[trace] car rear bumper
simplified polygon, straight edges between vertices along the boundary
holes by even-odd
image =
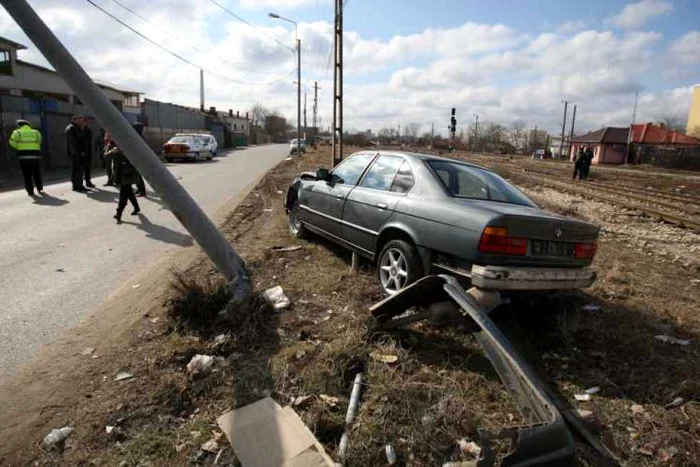
[[[486,289],[509,290],[554,290],[587,288],[596,281],[596,272],[589,267],[579,268],[547,268],[525,267],[488,266],[473,265],[471,269],[471,281],[473,286]]]
[[[164,153],[164,157],[170,159],[196,159],[200,156],[198,152],[189,151],[191,152],[185,152],[187,153],[181,152],[174,153],[166,152]]]

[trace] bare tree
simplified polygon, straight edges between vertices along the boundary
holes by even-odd
[[[516,150],[522,150],[525,144],[526,130],[526,121],[518,119],[511,123],[508,131],[511,142]]]
[[[405,133],[411,143],[415,143],[415,141],[419,132],[421,125],[418,123],[410,123],[405,126]]]
[[[383,128],[378,131],[378,139],[381,144],[387,144],[391,142],[393,131],[392,129],[384,128]]]
[[[269,110],[259,103],[255,103],[250,111],[251,121],[251,126],[254,128],[263,125],[266,117],[270,114]]]
[[[655,120],[663,124],[666,129],[674,131],[685,132],[686,130],[686,123],[681,117],[668,114],[665,114]]]

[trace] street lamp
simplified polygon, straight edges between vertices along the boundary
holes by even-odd
[[[301,54],[300,41],[298,38],[298,26],[297,22],[274,13],[269,13],[269,18],[278,19],[292,23],[295,27],[295,36],[297,55],[297,148],[296,155],[300,156],[301,119]]]

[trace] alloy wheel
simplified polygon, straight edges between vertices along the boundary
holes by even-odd
[[[383,290],[390,295],[394,295],[403,288],[406,284],[408,276],[408,267],[406,259],[401,251],[395,248],[386,250],[380,261],[379,270],[380,280]]]

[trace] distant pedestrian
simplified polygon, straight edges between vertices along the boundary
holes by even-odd
[[[131,163],[113,141],[110,138],[109,145],[106,149],[106,154],[112,159],[114,168],[114,181],[119,187],[119,199],[116,213],[114,217],[119,225],[122,223],[122,214],[126,206],[127,202],[131,202],[134,209],[131,215],[138,215],[140,212],[139,204],[131,186],[138,183],[138,173]]]
[[[146,197],[146,189],[144,180],[142,176],[138,173],[138,182],[136,183],[137,187],[136,196],[139,197]],[[136,132],[140,135],[142,139],[145,139],[143,135],[144,124],[138,122],[132,125],[132,126]]]
[[[105,155],[106,149],[107,137],[106,132],[104,128],[100,128],[99,132],[96,138],[95,138],[93,147],[94,149],[94,153],[97,154],[100,159],[102,166],[105,170],[107,177],[107,181],[104,186],[113,186],[112,175],[112,169],[111,160]]]
[[[584,147],[580,147],[575,159],[574,166],[573,180],[576,180],[577,176],[581,180],[583,179],[583,175],[585,159],[585,152],[583,148]]]
[[[594,156],[593,150],[588,146],[585,151],[584,157],[583,172],[583,180],[587,180],[589,175]]]
[[[91,131],[87,126],[86,119],[81,115],[77,115],[72,118],[71,123],[66,127],[65,132],[67,154],[71,160],[72,166],[72,179],[73,191],[85,193],[87,189],[96,187],[91,180],[92,146],[92,135]],[[83,186],[83,178],[86,182]]]
[[[16,121],[17,127],[12,133],[9,140],[9,145],[17,151],[17,155],[24,179],[25,188],[29,196],[34,196],[34,187],[41,194],[43,194],[43,185],[41,173],[41,154],[42,136],[39,131],[31,127],[30,123],[26,120],[21,119]]]

